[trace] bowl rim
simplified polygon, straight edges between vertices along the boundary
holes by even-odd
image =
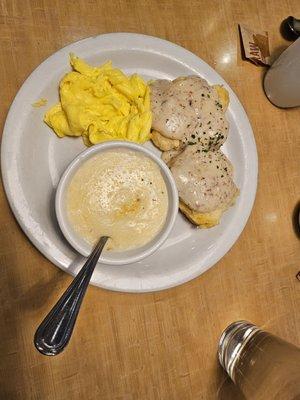
[[[179,203],[179,199],[178,192],[175,181],[171,172],[166,163],[151,150],[139,144],[122,140],[114,140],[97,144],[84,150],[80,153],[72,160],[63,173],[60,179],[56,190],[55,199],[55,212],[59,227],[68,243],[79,253],[85,257],[89,255],[85,248],[79,243],[69,226],[64,210],[63,204],[65,191],[71,178],[77,169],[82,165],[84,161],[88,159],[94,155],[111,149],[120,148],[137,151],[147,156],[155,162],[159,167],[166,179],[164,179],[169,193],[170,193],[168,205],[169,219],[165,224],[161,231],[157,235],[157,240],[153,237],[152,245],[139,252],[137,247],[137,254],[132,256],[122,257],[122,252],[114,253],[121,255],[117,258],[112,260],[104,255],[100,256],[99,262],[108,265],[124,265],[138,262],[154,253],[165,241],[169,235],[174,225],[176,217],[178,213]],[[142,248],[148,244],[145,244]]]

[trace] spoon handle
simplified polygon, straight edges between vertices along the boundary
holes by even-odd
[[[107,236],[102,236],[93,251],[73,281],[39,326],[34,337],[34,343],[38,351],[45,355],[56,355],[63,351],[70,339],[82,301],[89,283],[94,270],[104,246],[108,238]]]

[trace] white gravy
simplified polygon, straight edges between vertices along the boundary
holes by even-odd
[[[156,80],[151,85],[151,104],[153,116],[152,127],[166,137],[181,140],[183,144],[201,145],[205,150],[218,149],[225,142],[228,135],[228,123],[225,117],[224,111],[219,101],[218,93],[214,87],[209,85],[206,80],[197,76],[179,77],[173,81],[163,80]]]
[[[193,210],[203,213],[208,213],[219,209],[224,210],[230,206],[238,194],[238,189],[233,180],[233,169],[231,164],[227,157],[219,150],[218,151],[204,152],[202,147],[198,146],[187,146],[183,152],[170,161],[170,167],[176,183],[181,200]]]

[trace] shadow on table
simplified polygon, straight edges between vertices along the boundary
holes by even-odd
[[[300,213],[300,200],[296,205],[293,211],[292,218],[292,222],[294,231],[297,237],[300,239],[300,219],[299,221]]]
[[[19,303],[21,308],[32,311],[36,311],[44,307],[45,303],[49,305],[49,311],[67,288],[72,281],[73,277],[68,274],[64,271],[57,269],[55,269],[52,273],[51,279],[47,279],[41,278],[35,283],[22,295]],[[72,263],[69,267],[69,270],[72,275],[76,275],[76,274],[85,260],[82,256],[78,256]]]

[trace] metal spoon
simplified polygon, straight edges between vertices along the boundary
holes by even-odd
[[[87,288],[94,270],[104,246],[108,240],[108,236],[102,236],[89,257],[73,281],[39,326],[34,337],[34,344],[38,351],[45,355],[56,355],[63,351],[70,340],[79,310]]]

